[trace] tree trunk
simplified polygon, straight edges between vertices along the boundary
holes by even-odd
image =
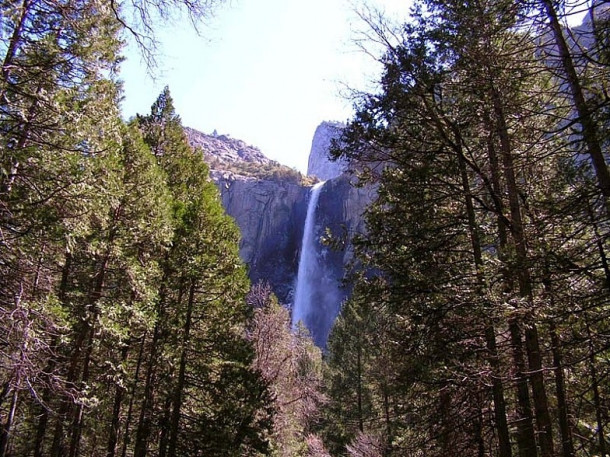
[[[538,436],[542,457],[551,457],[555,455],[553,440],[553,434],[550,415],[548,407],[548,401],[544,381],[541,354],[537,326],[532,323],[525,328],[525,336],[529,367],[530,371],[530,379],[538,429]]]
[[[476,439],[478,451],[478,457],[486,457],[485,446],[485,442],[483,432],[483,413],[480,408],[478,411],[477,417],[475,421]]]
[[[139,381],[139,377],[142,363],[147,333],[146,331],[142,336],[142,340],[140,344],[140,348],[136,365],[133,385],[130,394],[127,416],[125,420],[125,428],[123,438],[123,444],[121,453],[121,457],[126,457],[128,444],[130,439],[130,429],[136,390]]]
[[[598,222],[595,218],[594,211],[589,200],[586,201],[587,207],[587,212],[592,226],[594,231],[595,237],[595,243],[598,250],[599,256],[602,266],[604,272],[605,280],[605,284],[606,288],[610,291],[610,268],[607,256],[605,252],[604,243],[607,239],[607,235],[603,237],[600,231]]]
[[[546,12],[560,56],[562,66],[578,116],[578,121],[582,127],[582,136],[585,143],[594,168],[600,190],[605,198],[606,209],[610,214],[610,174],[603,155],[598,128],[587,103],[584,94],[569,48],[566,41],[552,0],[541,0]]]
[[[49,411],[47,405],[50,402],[52,393],[49,386],[45,386],[42,392],[42,404],[39,409],[39,419],[36,428],[36,437],[34,443],[33,451],[34,457],[43,457],[43,444],[46,433],[49,416]],[[67,292],[67,284],[71,263],[72,255],[66,251],[65,257],[58,294],[58,301],[64,305]],[[44,373],[50,374],[55,369],[56,361],[51,358],[44,369]],[[54,336],[51,341],[49,346],[55,351],[58,341],[58,337]]]
[[[519,289],[519,295],[533,307],[532,285],[527,260],[527,253],[526,240],[522,218],[512,154],[512,148],[500,95],[495,87],[491,87],[491,93],[493,100],[493,107],[497,124],[497,133],[499,137],[503,172],[505,180],[511,218],[510,232],[515,246],[515,264],[511,269],[518,279]],[[533,396],[540,447],[542,457],[554,457],[554,452],[552,428],[542,368],[542,360],[538,338],[538,332],[534,322],[525,325],[525,339]]]
[[[148,451],[148,440],[151,432],[152,424],[152,412],[155,401],[155,388],[157,365],[157,359],[163,337],[162,333],[165,317],[165,309],[167,297],[166,282],[169,275],[168,271],[165,271],[161,284],[157,309],[157,315],[151,343],[150,355],[147,368],[143,399],[136,434],[133,457],[145,457]],[[181,285],[177,302],[180,303],[182,299],[182,291],[183,287]],[[167,267],[170,253],[166,254],[165,263]]]
[[[40,415],[36,431],[36,435],[34,447],[34,457],[44,457],[43,447],[44,439],[46,434],[49,417],[49,411],[46,406],[51,400],[52,394],[50,386],[45,386],[42,394],[43,404],[41,408]],[[72,261],[72,254],[66,251],[58,293],[59,304],[66,305],[66,301],[68,289],[68,282]],[[51,373],[55,370],[56,360],[50,360],[45,369],[45,373]],[[55,350],[58,343],[58,337],[54,335],[50,347]]]
[[[518,323],[512,318],[509,322],[509,329],[512,351],[512,355],[515,371],[515,380],[517,391],[517,425],[517,439],[520,457],[537,457],[537,450],[533,422],[533,418],[527,381],[521,333]]]
[[[482,276],[483,259],[478,225],[477,225],[472,193],[467,171],[467,162],[463,152],[463,140],[459,128],[449,120],[435,112],[430,103],[426,102],[426,106],[431,111],[440,134],[445,138],[457,154],[461,180],[465,201],[474,262],[476,272],[479,295],[483,295],[485,288],[485,280]],[[507,418],[503,384],[499,372],[499,365],[494,325],[492,324],[485,328],[484,334],[487,348],[489,352],[489,361],[492,371],[492,393],[494,400],[494,415],[498,432],[499,446],[499,457],[511,457],[512,453]],[[497,215],[497,223],[501,256],[507,244],[507,234],[502,205],[499,165],[493,144],[493,137],[490,133],[488,140],[488,157],[490,161],[491,177],[491,184],[488,189],[495,203]],[[492,131],[490,118],[486,117],[485,121]],[[445,130],[445,126],[450,129],[452,140]],[[481,170],[475,170],[480,174]]]
[[[551,320],[550,326],[550,330],[554,368],[555,372],[555,383],[557,394],[558,411],[560,432],[562,447],[562,457],[574,457],[575,455],[572,438],[572,434],[569,419],[568,405],[565,384],[561,352],[561,347],[560,340],[554,324]]]
[[[170,456],[176,455],[178,444],[179,427],[181,414],[182,395],[186,384],[186,371],[187,357],[190,341],[190,334],[192,322],[192,315],[194,307],[195,289],[196,286],[194,278],[190,283],[187,305],[185,323],[184,323],[181,353],[178,379],[174,390],[173,401],[173,408],[170,429],[170,436],[168,450]]]
[[[493,323],[485,327],[485,336],[486,346],[489,353],[488,359],[492,373],[492,393],[494,401],[494,415],[499,443],[499,457],[512,457],[512,453],[507,418],[503,384],[499,372],[499,362],[497,350],[495,331]],[[462,149],[460,145],[462,140],[458,138],[458,147],[459,165],[463,190],[465,195],[467,214],[475,267],[477,272],[477,277],[478,287],[482,296],[485,286],[485,281],[481,274],[483,263],[482,253],[479,232],[472,197],[472,193]]]
[[[502,380],[499,374],[499,361],[494,326],[486,326],[485,333],[486,346],[489,353],[489,361],[492,373],[492,391],[494,403],[494,416],[496,423],[496,428],[498,433],[499,447],[498,457],[512,457],[512,451],[507,418],[506,413],[506,403],[504,395],[504,388]]]
[[[53,457],[64,457],[68,454],[65,448],[64,420],[69,416],[72,404],[68,399],[62,401],[57,415],[50,455]],[[77,379],[77,372],[80,356],[83,350],[85,341],[88,334],[88,322],[86,322],[84,328],[77,332],[77,336],[76,340],[72,346],[73,350],[69,360],[68,369],[66,375],[66,384],[68,389],[76,383]],[[65,270],[65,276],[62,276],[62,287],[60,291],[64,290],[63,287],[67,287],[68,270]],[[66,262],[71,261],[71,257],[66,256]],[[64,299],[61,303],[65,303],[65,294]],[[66,283],[63,282],[65,278]]]
[[[156,375],[158,346],[160,343],[161,323],[158,315],[155,324],[146,374],[146,379],[144,389],[143,400],[140,412],[134,447],[133,457],[145,457],[147,453],[148,439],[151,429],[151,419],[150,415],[154,401],[154,382]]]
[[[0,105],[4,105],[6,103],[5,99],[6,89],[10,75],[10,71],[15,57],[17,53],[17,48],[21,40],[22,35],[25,23],[29,13],[30,4],[30,0],[23,0],[20,10],[19,18],[11,36],[4,59],[3,58],[2,68],[3,86],[0,92]]]
[[[72,422],[70,432],[70,444],[68,456],[71,457],[78,457],[80,441],[82,435],[84,415],[84,403],[81,401],[76,404],[76,409],[72,417]],[[90,365],[93,347],[93,343],[95,332],[95,321],[97,318],[97,312],[94,312],[92,318],[87,327],[87,331],[88,335],[85,344],[85,353],[83,359],[83,364],[80,379],[80,386],[82,390],[89,380],[90,369]]]
[[[384,415],[386,430],[386,443],[388,455],[391,455],[391,449],[393,436],[391,416],[390,409],[389,388],[387,380],[387,376],[384,375],[384,380],[382,386],[383,401],[384,411]]]
[[[448,391],[450,387],[448,386],[439,386],[439,403],[438,410],[440,414],[438,418],[438,424],[431,424],[431,436],[436,438],[438,440],[442,456],[452,455],[455,451],[455,444],[454,437],[455,423],[452,421],[453,417],[451,410],[452,405],[450,392]]]
[[[19,399],[19,393],[22,388],[25,376],[24,372],[28,369],[29,360],[29,348],[31,323],[29,309],[22,307],[23,293],[23,284],[20,284],[20,292],[15,299],[15,310],[19,311],[17,319],[21,320],[21,324],[23,328],[22,334],[19,336],[21,340],[19,350],[16,355],[17,359],[15,363],[13,375],[15,379],[12,388],[12,392],[10,404],[5,423],[3,424],[0,436],[0,457],[7,457],[8,453],[10,438]]]
[[[356,352],[357,350],[357,398],[358,420],[358,426],[361,433],[365,432],[364,431],[363,403],[362,380],[362,346],[360,337],[358,337]]]
[[[115,396],[113,404],[113,410],[111,422],[108,435],[107,457],[115,457],[117,443],[118,441],[118,436],[120,425],[120,417],[121,407],[125,391],[125,387],[117,383],[115,387]],[[122,351],[121,358],[121,362],[124,363],[127,359],[129,348],[129,344],[126,344]]]
[[[84,331],[85,335],[84,357],[82,363],[82,369],[80,379],[81,389],[85,386],[89,380],[91,359],[95,334],[95,326],[99,313],[98,304],[101,299],[111,257],[111,250],[116,234],[116,229],[112,228],[107,239],[108,246],[96,275],[95,285],[87,303],[91,314],[87,320]],[[78,457],[81,437],[82,436],[84,416],[84,405],[82,401],[77,404],[75,413],[73,417],[71,431],[71,438],[69,452],[69,457]],[[121,210],[120,206],[115,210],[114,217],[114,223],[118,220]]]
[[[16,411],[18,399],[18,390],[15,386],[12,393],[11,400],[8,413],[6,417],[6,420],[2,428],[2,433],[0,436],[0,457],[6,457],[8,454],[8,449],[11,431]]]
[[[513,363],[515,371],[515,382],[517,393],[517,403],[516,407],[517,419],[516,427],[517,431],[516,436],[520,457],[536,457],[537,453],[529,392],[525,375],[525,367],[520,329],[518,323],[511,318],[508,323]],[[490,130],[487,146],[488,151],[493,192],[498,196],[504,195],[501,179],[500,166],[495,147],[492,132],[496,129],[489,118],[486,122]],[[499,250],[499,259],[506,263],[505,253],[508,246],[508,236],[502,200],[498,197],[497,217]],[[502,271],[507,294],[512,290],[514,280],[505,265]],[[493,350],[496,346],[495,331],[493,337],[487,330],[486,343]],[[506,448],[503,452],[509,452]]]
[[[165,402],[163,417],[160,425],[159,450],[158,457],[166,457],[169,443],[168,442],[170,427],[172,400],[171,396],[168,396]]]
[[[589,355],[588,359],[589,363],[589,371],[591,379],[591,388],[593,392],[594,405],[596,413],[597,431],[600,455],[602,456],[606,456],[606,447],[605,430],[603,416],[603,405],[601,399],[599,388],[599,380],[597,372],[595,357],[595,349],[593,345],[592,333],[589,324],[588,316],[585,315],[586,327],[589,345]]]

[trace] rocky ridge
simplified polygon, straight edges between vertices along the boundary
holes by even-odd
[[[203,151],[204,156],[210,168],[210,175],[214,181],[228,181],[237,179],[244,180],[286,182],[304,185],[311,185],[315,182],[315,178],[305,176],[297,170],[281,164],[266,157],[257,147],[248,145],[244,141],[232,138],[228,135],[208,134],[186,127],[185,131],[189,142],[192,146]]]
[[[214,133],[209,135],[189,127],[185,127],[185,131],[190,144],[193,147],[202,149],[207,160],[217,161],[221,163],[244,162],[250,163],[267,164],[273,162],[263,154],[257,147],[249,145],[241,140],[232,138],[228,135]]]

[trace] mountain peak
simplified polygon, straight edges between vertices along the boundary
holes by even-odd
[[[342,174],[346,168],[346,162],[340,159],[336,161],[331,160],[329,154],[332,142],[339,139],[346,125],[340,122],[324,121],[317,128],[314,134],[308,162],[308,175],[313,175],[322,180],[326,180],[334,178]]]

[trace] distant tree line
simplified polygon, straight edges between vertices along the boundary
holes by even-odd
[[[209,163],[211,170],[215,169],[232,172],[239,176],[253,177],[260,180],[264,180],[289,183],[299,185],[309,186],[315,184],[316,178],[304,175],[297,170],[281,164],[275,161],[270,161],[266,163],[249,162],[241,161],[230,162],[217,159],[211,159]]]

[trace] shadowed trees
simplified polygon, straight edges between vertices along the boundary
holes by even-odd
[[[556,32],[552,41],[546,40],[553,26],[552,11],[539,9],[540,5],[497,0],[468,4],[443,0],[417,2],[410,21],[393,36],[383,24],[370,20],[373,30],[386,45],[379,93],[364,96],[335,153],[350,160],[363,181],[379,185],[378,199],[366,212],[367,233],[354,241],[360,258],[369,272],[356,281],[356,294],[347,304],[331,338],[329,361],[331,365],[331,409],[344,429],[329,436],[338,451],[352,440],[363,441],[362,434],[382,440],[384,455],[485,455],[520,456],[589,455],[605,448],[605,415],[597,371],[608,369],[600,357],[607,306],[606,276],[607,216],[603,185],[605,163],[597,163],[584,125],[596,116],[583,116],[569,87],[569,65]],[[371,364],[379,357],[383,346],[388,388],[377,388],[380,370]],[[580,76],[584,94],[594,94],[604,85]],[[601,74],[604,66],[593,62],[585,70]],[[343,403],[339,392],[353,396],[353,402]],[[584,423],[597,423],[595,430],[583,431]],[[589,99],[598,114],[603,102]],[[386,345],[370,345],[372,338],[388,341]],[[573,61],[584,62],[574,56],[576,46],[568,50]],[[595,130],[604,131],[603,123],[596,121]],[[584,397],[594,407],[583,409]]]

